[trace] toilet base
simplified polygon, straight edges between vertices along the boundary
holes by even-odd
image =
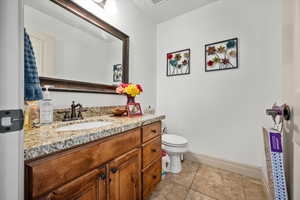
[[[170,169],[169,169],[171,173],[175,173],[176,174],[181,172],[182,170],[181,158],[181,154],[174,154],[172,155],[173,154],[169,155],[170,159]]]
[[[181,158],[184,153],[187,152],[187,145],[180,147],[176,147],[168,146],[163,144],[162,147],[162,149],[166,151],[170,159],[170,166],[167,168],[169,168],[169,172],[174,173],[176,174],[181,172],[182,170]]]

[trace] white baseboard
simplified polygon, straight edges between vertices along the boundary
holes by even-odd
[[[196,154],[191,152],[187,152],[185,155],[185,159],[188,160],[204,164],[213,166],[222,169],[236,173],[249,177],[262,180],[263,176],[262,169],[258,167],[246,165],[229,161],[224,160],[204,155]]]

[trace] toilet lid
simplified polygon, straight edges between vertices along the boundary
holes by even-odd
[[[187,139],[186,139],[183,137],[177,135],[167,134],[163,134],[162,137],[162,143],[167,145],[174,146],[182,146],[187,144],[188,143]]]

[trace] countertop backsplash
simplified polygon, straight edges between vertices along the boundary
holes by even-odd
[[[99,107],[83,107],[82,109],[87,111],[83,112],[82,113],[83,117],[86,118],[100,116],[112,114],[112,110],[116,108],[124,108],[127,106],[103,106]],[[71,109],[70,108],[66,108],[64,109],[55,109],[54,112],[53,117],[55,122],[58,122],[63,120],[64,118],[64,113],[62,112],[71,111]]]

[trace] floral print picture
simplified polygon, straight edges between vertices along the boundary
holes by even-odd
[[[190,74],[190,49],[186,49],[184,50],[178,51],[170,53],[167,54],[167,76],[172,76],[181,75]]]
[[[234,38],[227,40],[223,41],[205,45],[205,71],[207,72],[211,71],[222,70],[238,68],[238,38]]]
[[[122,83],[122,78],[123,78],[122,76],[123,72],[122,65],[120,64],[117,64],[113,65],[113,83]]]

